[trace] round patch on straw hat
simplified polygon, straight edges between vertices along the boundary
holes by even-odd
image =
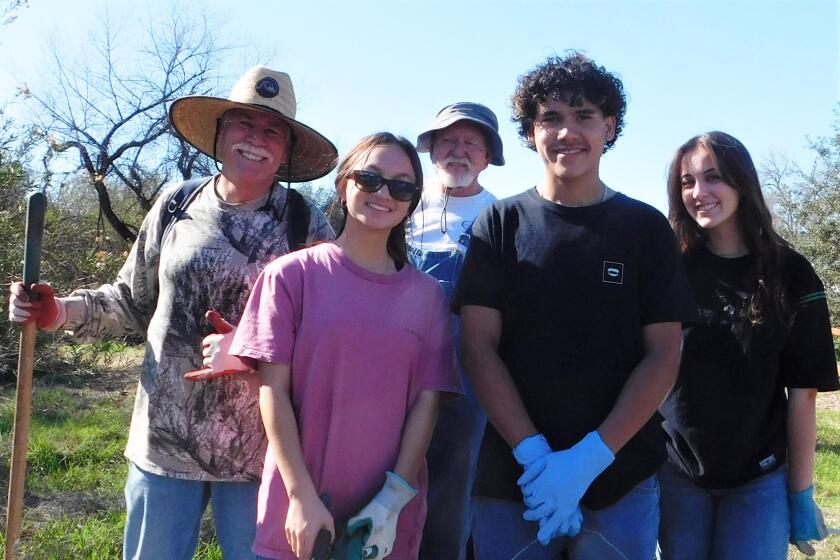
[[[264,66],[255,66],[246,72],[233,87],[227,99],[200,95],[182,97],[173,102],[169,110],[169,118],[173,127],[182,138],[203,153],[211,157],[216,158],[214,146],[218,121],[226,111],[237,108],[263,111],[279,117],[289,124],[295,139],[291,165],[281,165],[277,173],[281,180],[295,182],[311,181],[329,173],[337,164],[337,151],[334,145],[324,136],[310,127],[296,120],[296,98],[289,74],[272,70]]]

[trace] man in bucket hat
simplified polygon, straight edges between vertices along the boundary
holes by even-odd
[[[290,77],[259,65],[248,71],[236,84],[227,99],[194,95],[176,100],[170,108],[170,122],[181,137],[222,164],[220,173],[205,180],[182,215],[163,231],[173,190],[159,198],[144,220],[135,243],[115,282],[93,290],[78,290],[64,298],[56,298],[46,284],[37,287],[41,300],[30,304],[20,283],[11,288],[10,319],[20,322],[35,320],[41,329],[71,331],[79,339],[100,339],[135,332],[146,333],[146,349],[125,456],[131,461],[125,492],[127,507],[124,558],[143,559],[191,558],[197,545],[201,517],[209,499],[212,504],[218,540],[226,559],[255,558],[250,549],[255,533],[257,493],[265,447],[258,402],[258,376],[248,375],[227,376],[204,383],[185,382],[184,374],[201,367],[201,340],[210,330],[204,319],[205,310],[216,309],[222,316],[238,320],[253,282],[267,263],[290,250],[289,221],[294,205],[290,192],[279,181],[307,181],[323,176],[334,167],[337,153],[331,141],[295,119],[296,102]],[[325,217],[311,203],[302,202],[309,242],[334,237]]]
[[[412,216],[408,226],[409,255],[416,267],[436,277],[450,299],[464,259],[471,224],[481,210],[497,199],[479,183],[479,174],[490,165],[504,165],[503,150],[495,114],[486,106],[471,102],[458,102],[443,108],[430,126],[417,137],[417,149],[421,152],[429,152],[435,173],[435,181],[424,193],[422,202]],[[464,397],[441,404],[437,427],[427,454],[429,474],[428,512],[420,552],[422,559],[464,559],[471,518],[470,494],[480,441],[486,419],[463,373]]]

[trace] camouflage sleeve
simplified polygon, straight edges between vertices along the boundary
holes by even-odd
[[[66,305],[67,318],[62,328],[80,340],[98,340],[122,336],[131,333],[145,334],[155,309],[158,295],[158,269],[160,254],[162,219],[164,213],[163,202],[169,198],[170,191],[162,194],[144,219],[135,242],[114,283],[102,285],[97,289],[79,289],[62,299]]]

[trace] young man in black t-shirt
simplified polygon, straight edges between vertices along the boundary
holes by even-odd
[[[600,155],[612,146],[622,130],[625,102],[621,81],[580,53],[572,53],[564,58],[551,58],[521,78],[512,102],[521,137],[544,161],[544,179],[533,189],[490,206],[476,220],[466,262],[457,288],[454,305],[462,314],[463,362],[492,424],[485,430],[474,491],[476,504],[473,536],[478,560],[509,559],[538,539],[545,547],[534,544],[527,558],[555,558],[566,548],[572,558],[613,558],[618,550],[627,558],[653,558],[659,517],[657,484],[654,474],[664,457],[664,440],[656,410],[674,381],[679,359],[681,322],[693,319],[693,307],[671,228],[659,211],[608,188],[599,178]]]

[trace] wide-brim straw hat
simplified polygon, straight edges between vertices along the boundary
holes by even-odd
[[[227,99],[201,95],[185,96],[174,101],[169,110],[169,118],[173,127],[181,137],[204,154],[216,159],[215,146],[218,122],[225,112],[232,109],[258,110],[280,117],[290,126],[294,139],[290,165],[282,164],[276,174],[282,181],[301,182],[315,180],[329,173],[337,164],[337,151],[335,146],[324,136],[310,127],[296,120],[296,98],[289,74],[272,70],[264,66],[255,66],[246,72],[233,87]]]

